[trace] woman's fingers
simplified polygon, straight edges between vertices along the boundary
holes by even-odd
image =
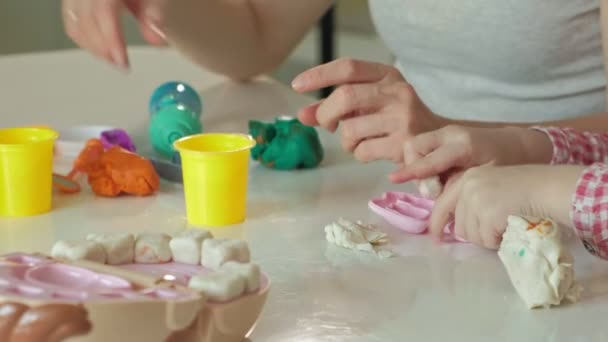
[[[95,13],[95,17],[102,41],[103,47],[106,52],[110,57],[112,62],[116,65],[122,68],[127,69],[129,66],[125,40],[122,33],[122,29],[120,21],[120,13],[123,5],[117,1],[108,1],[98,8]]]
[[[347,58],[342,58],[310,69],[298,75],[292,82],[292,87],[299,92],[305,92],[312,91],[331,86],[335,86],[350,83],[358,83],[377,82],[381,80],[390,73],[398,72],[392,66]]]
[[[363,162],[369,162],[377,160],[391,160],[396,161],[399,156],[400,152],[398,149],[393,138],[387,136],[385,137],[381,137],[364,140],[357,145],[353,152],[354,155],[357,160]]]
[[[341,123],[340,130],[341,141],[345,150],[352,152],[357,148],[360,142],[370,139],[378,140],[374,138],[384,137],[390,135],[395,128],[395,124],[392,119],[390,114],[382,113],[375,113],[366,115],[352,117],[345,120]],[[384,146],[385,149],[395,150],[396,148],[401,151],[399,144],[397,139],[391,139],[391,141],[386,141],[387,145]]]
[[[366,83],[362,84],[347,84],[339,87],[317,107],[316,119],[322,127],[331,130],[331,128],[337,127],[339,122],[353,113],[368,112],[372,112],[388,104],[391,99],[380,93],[380,85],[376,83]]]
[[[84,49],[89,50],[92,54],[118,66],[125,68],[128,66],[128,59],[126,55],[126,45],[123,37],[119,18],[123,3],[119,0],[108,0],[100,2],[77,0],[64,0],[62,6],[64,24],[66,32],[71,39],[78,45]]]
[[[319,124],[316,117],[317,110],[321,103],[321,100],[311,104],[299,110],[297,114],[298,119],[304,124],[310,126],[318,126]]]

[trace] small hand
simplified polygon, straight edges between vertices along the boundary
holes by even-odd
[[[336,90],[326,99],[302,109],[298,114],[299,120],[308,125],[318,125],[334,133],[340,125],[341,140],[343,147],[361,161],[366,162],[381,159],[399,162],[403,159],[402,142],[419,133],[436,129],[442,126],[444,121],[429,110],[417,95],[413,87],[407,82],[396,68],[388,65],[349,59],[339,59],[339,60],[315,67],[297,76],[292,83],[294,89],[299,92],[307,92],[330,86],[337,86]]]
[[[446,126],[437,130],[421,134],[404,142],[404,162],[401,168],[390,175],[391,182],[401,183],[416,179],[423,179],[439,175],[443,177],[447,173],[491,163],[496,166],[517,165],[526,163],[549,162],[552,154],[551,142],[544,133],[524,128],[509,127],[499,128],[479,128],[460,126]],[[535,157],[538,155],[544,156],[544,159]]]
[[[124,69],[129,68],[129,62],[126,50],[126,45],[120,21],[121,14],[124,9],[128,9],[138,21],[140,30],[145,40],[149,43],[155,45],[162,45],[165,41],[164,35],[159,28],[161,19],[162,7],[167,0],[63,0],[62,7],[63,18],[65,31],[72,40],[82,48],[88,50],[96,56]]]
[[[433,237],[440,239],[444,227],[453,216],[455,223],[454,234],[480,246],[492,249],[498,249],[504,232],[508,215],[530,216],[540,218],[552,218],[558,223],[569,224],[569,215],[571,200],[578,178],[584,167],[575,166],[526,165],[505,167],[482,166],[470,169],[451,179],[443,193],[436,202],[430,221],[430,232]]]

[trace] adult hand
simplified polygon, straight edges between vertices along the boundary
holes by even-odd
[[[337,87],[333,93],[325,99],[301,110],[298,114],[299,120],[308,125],[318,125],[334,133],[340,125],[341,143],[346,150],[353,153],[356,159],[365,162],[382,159],[401,162],[403,158],[403,142],[417,134],[437,129],[444,125],[445,121],[430,111],[417,95],[413,87],[407,82],[396,68],[388,65],[350,59],[341,59],[309,69],[296,77],[291,85],[297,92],[308,92],[331,86]]]
[[[168,0],[63,0],[62,5],[64,28],[68,36],[78,45],[82,48],[88,50],[96,56],[122,68],[128,68],[129,62],[126,50],[126,45],[121,26],[120,19],[123,10],[128,9],[138,22],[141,33],[147,42],[154,45],[162,45],[165,41],[163,33],[159,28],[161,19],[162,8]]]

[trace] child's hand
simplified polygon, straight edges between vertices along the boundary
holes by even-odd
[[[164,44],[164,36],[159,28],[161,9],[167,0],[63,0],[62,7],[63,18],[65,31],[72,40],[82,48],[88,50],[95,55],[119,67],[128,68],[129,63],[126,51],[126,46],[120,22],[121,13],[126,8],[132,13],[139,23],[140,31],[148,43],[156,45]]]
[[[455,220],[454,234],[478,245],[492,249],[498,248],[507,223],[507,215],[524,215],[542,218],[551,218],[559,223],[570,224],[569,216],[572,198],[578,178],[584,167],[580,166],[543,166],[527,165],[523,166],[500,167],[486,166],[469,169],[460,176],[453,178],[435,204],[430,221],[430,232],[436,238],[440,238],[444,227],[453,216]]]
[[[349,59],[341,59],[307,70],[295,78],[292,84],[294,89],[299,92],[307,92],[330,86],[337,86],[336,90],[327,98],[300,111],[297,116],[306,125],[319,125],[333,133],[340,125],[342,145],[348,151],[353,153],[356,159],[365,162],[381,159],[399,162],[403,159],[402,142],[419,133],[436,129],[444,125],[444,120],[432,113],[420,99],[411,85],[407,83],[399,71],[393,66]]]
[[[515,165],[527,163],[545,163],[551,161],[552,147],[550,140],[544,133],[523,128],[510,127],[500,128],[478,128],[459,126],[447,126],[437,130],[421,134],[404,142],[404,166],[390,175],[391,182],[401,183],[416,179],[423,179],[442,174],[448,171],[463,170],[473,167],[491,163],[497,166],[504,165]]]

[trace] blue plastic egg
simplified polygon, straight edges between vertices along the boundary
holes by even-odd
[[[159,86],[153,93],[149,102],[149,111],[152,116],[165,107],[173,105],[182,106],[196,114],[197,114],[199,118],[202,113],[202,102],[200,96],[193,87],[184,82],[170,81]]]

